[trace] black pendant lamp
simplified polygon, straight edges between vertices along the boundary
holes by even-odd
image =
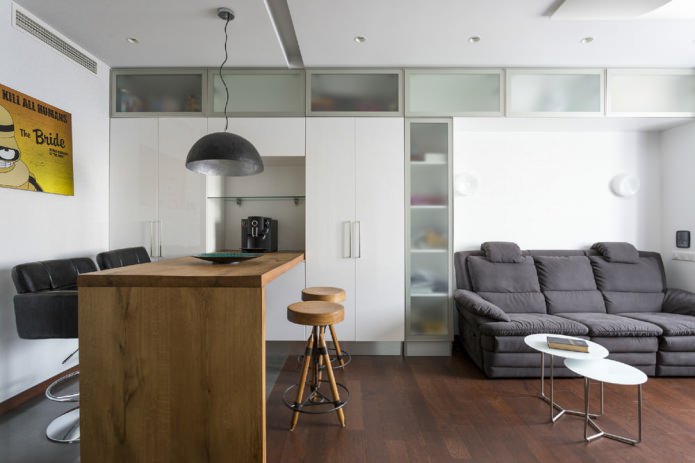
[[[185,166],[190,170],[207,175],[218,176],[247,176],[261,173],[264,169],[262,159],[253,144],[241,136],[227,132],[228,126],[227,108],[229,101],[229,91],[222,72],[223,67],[228,60],[227,43],[228,38],[227,27],[230,21],[234,19],[234,13],[229,8],[219,8],[217,12],[218,16],[225,21],[225,58],[219,69],[220,78],[224,86],[226,94],[225,109],[225,131],[213,133],[204,136],[193,145],[188,154]]]

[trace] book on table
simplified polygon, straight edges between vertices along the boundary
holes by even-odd
[[[549,348],[564,350],[587,353],[589,351],[587,342],[581,339],[565,338],[561,337],[547,336],[547,343]]]

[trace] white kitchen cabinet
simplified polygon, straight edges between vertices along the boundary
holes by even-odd
[[[152,257],[170,258],[199,253],[205,251],[205,177],[185,169],[185,159],[192,144],[207,132],[205,118],[115,118],[111,120],[110,163],[110,236],[109,245],[111,249],[144,245]]]
[[[345,321],[335,326],[340,341],[402,341],[404,336],[404,163],[403,155],[404,127],[402,118],[307,118],[306,198],[306,286],[336,286],[345,289],[348,298],[344,301]]]
[[[263,157],[305,156],[305,117],[249,117],[247,118],[229,118],[228,132],[239,135],[247,139],[255,146],[259,153]],[[208,132],[215,132],[224,131],[225,121],[223,117],[208,118]]]
[[[270,341],[304,341],[308,335],[308,331],[305,335],[305,327],[287,321],[287,307],[291,304],[301,300],[301,292],[305,285],[305,264],[301,263],[281,275],[266,286],[266,339]]]
[[[154,252],[150,226],[157,216],[158,150],[158,120],[154,118],[111,119],[110,145],[109,222],[109,248],[114,249],[136,246],[145,246],[150,254]]]

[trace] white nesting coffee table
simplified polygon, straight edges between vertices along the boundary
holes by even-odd
[[[527,345],[535,350],[540,352],[541,356],[540,370],[541,372],[541,389],[539,397],[550,404],[550,418],[553,423],[566,414],[584,416],[586,412],[566,409],[556,403],[554,399],[554,357],[560,357],[566,359],[589,360],[596,360],[606,358],[609,353],[607,349],[599,344],[588,340],[584,340],[588,345],[589,352],[585,353],[565,350],[555,349],[548,347],[547,341],[547,337],[550,336],[572,339],[582,339],[576,337],[554,334],[541,333],[526,336],[524,341]],[[550,355],[550,397],[546,396],[544,391],[545,377],[545,354]],[[601,383],[601,406],[599,414],[593,414],[594,417],[599,416],[603,413],[603,386]],[[557,408],[558,414],[554,413]]]
[[[641,442],[642,436],[642,391],[641,387],[648,379],[645,373],[634,367],[617,361],[606,359],[600,359],[584,360],[572,358],[564,361],[566,367],[577,374],[584,376],[584,394],[585,416],[584,437],[587,442],[600,437],[605,437],[633,445]],[[601,382],[601,386],[605,383],[624,385],[636,385],[638,397],[637,413],[638,419],[638,437],[635,439],[605,432],[597,425],[589,414],[589,379]],[[589,437],[588,426],[590,426],[597,432]]]

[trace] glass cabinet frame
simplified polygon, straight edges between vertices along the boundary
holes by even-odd
[[[631,68],[627,69],[607,69],[606,115],[609,117],[695,117],[695,70],[691,69],[672,69],[656,68],[650,69]],[[620,85],[615,82],[622,77],[648,78],[652,77],[656,78],[661,77],[675,77],[677,76],[690,78],[691,82],[691,90],[688,96],[693,103],[693,109],[690,111],[675,111],[671,110],[651,111],[647,110],[637,111],[620,111],[615,108],[615,93],[620,90]],[[655,81],[655,85],[650,86],[650,90],[664,91],[663,87],[659,88],[659,86]],[[686,98],[682,94],[679,98]]]
[[[505,99],[506,105],[505,116],[528,117],[600,117],[605,115],[605,104],[606,86],[605,69],[601,68],[510,68],[506,70]],[[513,101],[515,89],[512,81],[514,77],[521,75],[544,75],[551,76],[574,75],[580,75],[595,76],[599,78],[598,110],[594,111],[515,111],[513,105]]]
[[[458,69],[452,68],[406,68],[404,77],[405,85],[405,98],[404,109],[406,117],[436,117],[459,116],[504,116],[505,108],[505,85],[506,83],[504,69],[500,68],[462,68]],[[461,111],[418,111],[409,109],[413,91],[411,78],[420,75],[428,75],[433,76],[437,75],[460,76],[486,75],[498,77],[499,92],[497,96],[498,100],[498,109],[493,111],[477,111],[473,110]]]
[[[302,80],[297,93],[293,97],[296,99],[295,104],[295,109],[290,111],[270,111],[266,110],[250,111],[235,111],[231,103],[232,99],[232,93],[236,90],[230,86],[230,82],[226,81],[229,87],[230,97],[230,104],[227,113],[230,117],[305,117],[305,91],[306,87],[305,78],[305,71],[301,70],[271,69],[222,69],[223,76],[244,75],[279,75],[295,76]],[[214,100],[215,95],[214,90],[215,79],[219,77],[219,69],[215,69],[209,68],[208,73],[207,86],[208,90],[209,102],[207,114],[210,117],[222,117],[225,115],[224,111],[215,111]]]
[[[375,68],[363,69],[306,69],[306,116],[357,116],[361,117],[382,116],[403,116],[403,69],[385,68],[379,69]],[[319,75],[338,75],[342,76],[359,75],[393,75],[397,76],[397,99],[398,109],[393,111],[362,111],[358,110],[352,111],[317,111],[312,109],[312,84],[314,76]]]
[[[453,299],[453,216],[452,173],[453,120],[449,118],[406,118],[405,143],[405,169],[406,237],[405,241],[406,281],[406,320],[405,327],[406,355],[449,355],[454,332]],[[428,169],[444,164],[441,159],[423,160],[412,160],[411,138],[413,125],[426,123],[445,124],[447,129],[446,178],[446,205],[412,205],[413,184],[412,177],[414,169]],[[415,248],[413,244],[413,211],[431,213],[444,208],[447,226],[446,244],[440,249],[427,249]],[[428,255],[432,256],[445,255],[443,271],[446,279],[447,291],[435,291],[431,294],[414,292],[411,277],[414,268],[412,260],[414,256],[421,258]],[[413,324],[419,322],[414,312],[414,299],[424,300],[428,298],[442,298],[445,303],[445,329],[440,333],[418,333]],[[430,350],[426,347],[411,348],[415,341],[421,346],[427,345],[418,341],[427,341],[434,346],[433,341],[439,341],[440,347]]]
[[[112,69],[110,81],[110,111],[111,117],[193,117],[197,116],[204,117],[207,113],[208,98],[207,91],[207,69],[195,68],[162,68],[134,69],[120,68],[118,69]],[[173,76],[196,75],[200,76],[200,111],[118,111],[118,76],[154,76],[160,75]]]

